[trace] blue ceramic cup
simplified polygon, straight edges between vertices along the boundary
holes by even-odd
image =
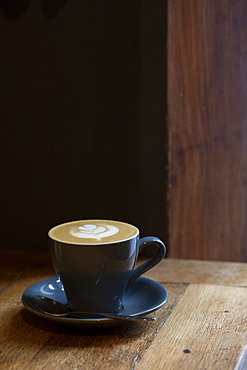
[[[129,286],[142,274],[153,267],[164,257],[166,250],[162,241],[155,237],[148,237],[140,238],[138,229],[134,226],[123,222],[108,220],[82,220],[65,223],[54,227],[49,231],[49,243],[51,256],[55,270],[63,285],[71,310],[76,311],[83,311],[113,313],[119,313],[123,308],[122,302],[125,293]],[[145,247],[151,245],[156,245],[155,254],[149,259],[138,267],[135,267],[139,252]]]

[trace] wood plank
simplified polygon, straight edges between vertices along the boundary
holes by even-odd
[[[154,344],[148,348],[143,356],[137,364],[136,370],[145,369],[206,369],[233,369],[236,364],[241,353],[242,348],[247,342],[246,324],[247,316],[247,289],[240,287],[225,287],[210,285],[201,285],[193,284],[188,286],[187,290],[167,320],[165,325],[158,333]]]
[[[1,302],[0,311],[0,369],[22,369],[40,350],[47,341],[52,337],[55,326],[51,323],[45,322],[39,325],[39,320],[33,315],[31,319],[25,320],[25,312],[23,316],[21,303],[15,304],[11,302],[10,304]]]
[[[0,273],[0,294],[10,286],[18,277],[18,275],[15,275],[7,273],[4,274]]]
[[[1,296],[1,303],[10,303],[15,305],[21,303],[21,298],[22,294],[26,288],[27,288],[31,285],[39,281],[46,279],[50,277],[50,275],[45,272],[39,272],[41,273],[28,271],[25,273],[23,273],[10,284],[8,286],[2,293]]]
[[[57,368],[66,370],[70,368],[93,369],[100,369],[104,368],[111,369],[129,369],[133,367],[145,349],[152,345],[159,331],[162,327],[176,305],[182,297],[187,286],[184,284],[168,284],[166,287],[169,294],[169,300],[162,308],[154,313],[157,318],[156,322],[144,323],[132,323],[116,328],[112,328],[101,330],[78,330],[65,327],[58,327],[57,332],[30,361],[24,369],[38,369],[42,363],[42,368],[57,369]],[[37,340],[33,336],[33,351],[35,347]]]
[[[30,315],[26,309],[24,309],[21,301],[22,292],[30,285],[38,281],[50,277],[45,268],[43,272],[35,269],[33,270],[25,270],[27,271],[21,273],[21,274],[5,284],[1,294],[0,317],[0,369],[22,369],[30,360],[43,346],[52,336],[57,330],[56,325],[47,321],[40,322],[39,318],[31,314]],[[24,266],[20,266],[21,270]],[[13,268],[16,269],[17,265]]]
[[[204,0],[198,1],[168,0],[168,118],[169,152],[169,214],[170,258],[180,258],[234,261],[247,261],[247,250],[246,246],[247,234],[246,222],[247,216],[247,170],[247,127],[246,123],[247,111],[246,97],[247,93],[247,1],[216,0]]]
[[[203,283],[219,285],[242,286],[247,286],[247,264],[243,263],[231,262],[205,261],[193,260],[188,260],[170,259],[170,258],[162,261],[156,266],[145,274],[145,276],[151,278],[156,281],[164,283],[168,282],[179,283]]]

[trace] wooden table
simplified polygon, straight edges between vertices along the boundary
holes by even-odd
[[[170,294],[167,303],[155,313],[157,321],[145,323],[133,323],[119,327],[93,331],[80,330],[62,326],[34,315],[25,309],[21,302],[22,292],[31,284],[55,275],[49,255],[34,253],[17,253],[0,251],[0,285],[1,301],[0,312],[1,316],[0,327],[0,369],[77,369],[171,369],[245,369],[247,356],[244,351],[247,341],[247,264],[237,263],[166,259],[144,276],[155,280],[164,286]]]

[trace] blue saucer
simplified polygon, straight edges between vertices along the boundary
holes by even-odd
[[[68,304],[61,280],[57,277],[53,277],[48,279],[35,283],[24,291],[22,297],[23,305],[31,312],[36,315],[46,319],[51,320],[60,324],[65,324],[70,326],[83,327],[87,328],[92,327],[112,327],[121,325],[127,321],[116,320],[108,318],[89,318],[65,317],[53,317],[39,311],[32,303],[32,297],[36,295],[40,295],[51,298],[67,305]],[[163,306],[167,300],[168,296],[167,292],[163,286],[152,280],[140,276],[129,288],[125,295],[123,302],[124,310],[120,313],[128,315],[146,315],[146,314],[156,310]]]

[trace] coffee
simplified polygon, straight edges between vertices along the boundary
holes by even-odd
[[[89,245],[106,244],[113,243],[130,239],[138,235],[139,233],[138,229],[134,226],[123,222],[118,221],[100,220],[80,220],[66,223],[56,226],[49,231],[49,237],[54,240],[59,242],[75,244],[82,245]]]

